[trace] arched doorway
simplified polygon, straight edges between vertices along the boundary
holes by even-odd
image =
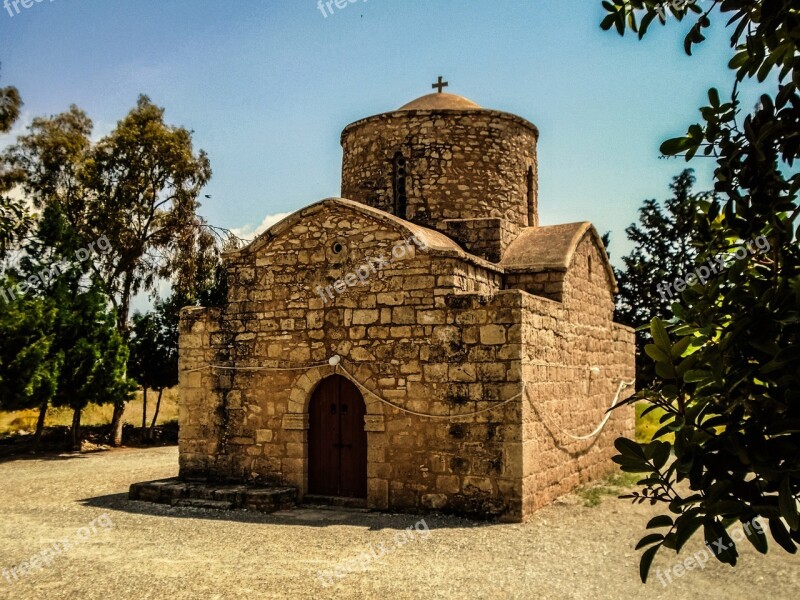
[[[367,498],[367,436],[365,429],[366,406],[363,398],[357,387],[345,377],[334,375],[323,380],[314,392],[309,404],[309,432],[308,436],[309,460],[309,476],[308,493],[314,495],[356,498]]]

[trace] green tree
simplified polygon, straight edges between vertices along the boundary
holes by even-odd
[[[98,405],[116,402],[121,398],[130,400],[135,385],[125,375],[128,352],[126,345],[116,329],[115,313],[109,309],[109,301],[99,284],[93,284],[87,289],[81,289],[79,281],[60,281],[54,292],[59,309],[55,329],[53,350],[60,358],[61,365],[53,405],[70,407],[73,411],[71,435],[73,449],[79,450],[81,445],[80,425],[82,411],[90,403]]]
[[[39,408],[35,439],[37,445],[41,438],[47,410],[54,395],[61,366],[57,356],[52,353],[53,329],[56,313],[52,305],[39,298],[23,297],[0,303],[0,410],[9,411]],[[18,281],[14,278],[8,278],[5,283],[14,284]]]
[[[36,298],[17,297],[13,290],[20,282],[19,273],[4,266],[0,270],[0,408],[4,410],[17,410],[35,408],[40,410],[35,437],[37,444],[41,439],[46,411],[54,391],[59,365],[48,360],[52,341],[52,326],[55,314],[51,307]],[[31,226],[32,219],[23,202],[7,194],[21,181],[21,174],[0,157],[0,261],[4,260],[10,250],[17,250],[19,243]],[[9,132],[19,117],[23,102],[16,87],[1,87],[0,92],[0,134]]]
[[[146,416],[147,412],[147,392],[150,388],[158,393],[156,405],[149,432],[151,438],[156,425],[164,390],[178,384],[178,326],[180,309],[188,303],[176,295],[167,300],[157,302],[154,310],[145,314],[135,313],[133,317],[132,333],[130,344],[129,373],[143,389],[143,403],[142,428],[147,427]]]
[[[49,350],[41,365],[42,369],[54,375],[55,381],[48,398],[42,397],[39,425],[43,425],[48,399],[55,406],[68,406],[73,410],[72,447],[80,450],[80,430],[81,412],[89,403],[103,404],[115,401],[118,397],[129,398],[133,385],[124,378],[128,350],[116,329],[115,314],[101,284],[94,280],[89,262],[80,260],[80,239],[72,230],[57,206],[47,205],[37,224],[36,234],[26,246],[20,269],[27,288],[25,292],[28,297],[34,298],[51,310],[54,316],[46,338],[51,341]]]
[[[155,290],[161,278],[167,278],[182,286],[197,280],[197,270],[213,273],[206,263],[216,261],[216,244],[204,221],[197,214],[199,193],[212,176],[209,161],[204,152],[194,153],[191,133],[185,129],[166,125],[163,111],[143,95],[133,110],[120,122],[112,133],[95,144],[90,139],[92,124],[87,115],[74,106],[68,112],[49,118],[35,119],[27,135],[22,136],[10,153],[11,164],[26,174],[23,189],[38,207],[57,205],[85,248],[103,236],[110,241],[110,251],[92,258],[93,273],[114,305],[117,315],[117,331],[127,341],[131,298],[138,292]],[[125,402],[121,399],[115,403],[111,429],[114,444],[119,444]]]
[[[700,262],[727,258],[730,266],[714,275],[706,285],[691,285],[672,306],[674,317],[666,324],[656,317],[650,325],[654,343],[645,348],[656,363],[657,379],[652,387],[637,394],[631,401],[643,400],[665,411],[662,428],[649,445],[619,438],[617,462],[627,471],[647,474],[633,500],[662,505],[666,511],[649,522],[648,529],[658,530],[641,539],[638,548],[645,548],[639,568],[645,581],[654,557],[661,547],[678,551],[700,528],[719,560],[735,566],[739,551],[726,529],[741,522],[748,540],[760,553],[768,550],[768,536],[750,523],[757,518],[767,522],[771,539],[792,554],[800,541],[800,318],[800,248],[797,225],[800,178],[795,166],[800,148],[800,7],[795,0],[712,0],[702,8],[693,2],[668,9],[679,19],[697,16],[684,42],[687,54],[702,41],[714,15],[725,17],[732,32],[734,82],[729,98],[723,102],[717,89],[709,90],[709,105],[701,109],[703,122],[690,126],[687,135],[662,144],[662,153],[691,159],[700,153],[716,160],[715,191],[720,198],[702,203],[696,224]],[[663,2],[652,0],[616,0],[602,2],[608,13],[601,27],[637,30],[641,38],[656,19],[666,24]],[[763,92],[759,104],[749,113],[741,112],[738,87],[745,80]],[[734,254],[756,240],[766,252]],[[669,431],[675,434],[674,445],[659,439]]]
[[[674,179],[670,187],[674,195],[662,204],[652,199],[646,200],[639,210],[639,223],[630,225],[626,230],[627,238],[636,245],[632,252],[622,257],[623,269],[616,271],[619,289],[616,301],[616,319],[620,322],[635,328],[651,321],[653,317],[666,318],[671,314],[670,307],[677,297],[673,284],[676,278],[685,276],[695,269],[697,256],[694,223],[701,201],[712,199],[710,194],[694,194],[692,190],[695,180],[692,170],[687,169]],[[638,330],[637,335],[636,361],[637,369],[637,387],[642,387],[651,383],[655,375],[653,363],[645,356],[644,347],[652,339],[647,331]]]
[[[4,259],[6,254],[25,234],[31,223],[31,218],[23,203],[7,194],[21,181],[21,173],[13,168],[4,160],[0,157],[0,260]],[[14,87],[1,87],[0,92],[0,134],[9,132],[19,117],[21,108],[23,104],[18,90]]]

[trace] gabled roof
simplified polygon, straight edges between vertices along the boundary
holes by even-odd
[[[567,224],[524,228],[514,242],[507,248],[500,265],[507,272],[521,272],[526,273],[548,271],[566,271],[571,264],[578,245],[586,235],[590,235],[603,256],[606,270],[613,286],[616,287],[616,281],[601,239],[593,225],[587,221]]]
[[[409,237],[414,235],[428,247],[428,251],[440,255],[456,257],[491,270],[503,272],[497,265],[466,252],[453,240],[440,232],[417,225],[386,212],[351,200],[340,198],[328,198],[293,213],[264,232],[248,245],[238,250],[225,253],[226,256],[233,258],[255,252],[267,245],[272,240],[306,219],[337,207],[352,211],[381,222],[390,227],[402,232]]]

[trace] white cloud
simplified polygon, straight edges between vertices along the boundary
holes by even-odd
[[[252,224],[248,224],[239,228],[233,228],[232,232],[237,236],[248,241],[252,240],[259,235],[288,216],[293,213],[279,213],[275,214],[267,215],[258,226],[253,226]]]

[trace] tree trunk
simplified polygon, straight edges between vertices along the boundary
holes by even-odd
[[[154,431],[156,424],[160,408],[163,392],[163,388],[159,389],[155,411],[153,419],[150,428],[149,435],[149,439],[152,440],[154,436]]]
[[[125,409],[125,401],[117,401],[114,406],[111,424],[111,445],[118,448],[122,443],[122,432],[123,424],[122,419]]]
[[[40,408],[40,410],[35,433],[34,442],[34,447],[38,448],[40,444],[43,433],[45,421],[46,414],[48,409],[48,402],[44,401]]]
[[[126,344],[129,340],[128,329],[128,320],[130,308],[131,294],[131,276],[129,272],[125,277],[117,315],[117,330]],[[122,445],[123,424],[122,419],[125,409],[127,403],[123,400],[115,401],[110,430],[110,442],[112,446],[117,447]]]
[[[82,409],[76,408],[73,413],[73,417],[71,431],[72,445],[72,449],[78,451],[81,449],[81,440],[80,431],[81,415]]]
[[[143,388],[143,404],[142,421],[142,425],[143,435],[147,425],[147,421],[146,417],[147,411],[147,388],[145,385]]]

